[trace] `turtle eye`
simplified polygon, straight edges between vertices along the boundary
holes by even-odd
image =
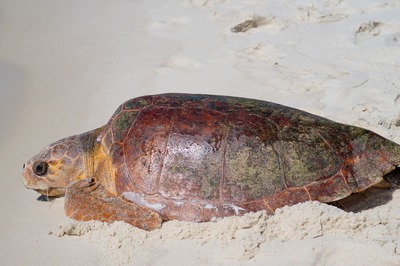
[[[34,163],[32,168],[34,173],[39,176],[42,176],[46,174],[48,169],[48,164],[45,162],[38,162]]]

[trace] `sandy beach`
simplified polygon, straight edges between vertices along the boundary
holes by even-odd
[[[160,1],[50,1],[2,0],[0,4],[1,15],[0,32],[0,117],[2,122],[0,156],[1,161],[0,212],[0,256],[2,265],[364,265],[400,265],[400,190],[373,190],[364,195],[361,212],[349,213],[332,206],[315,202],[310,202],[280,209],[271,217],[262,212],[200,224],[174,221],[165,223],[160,230],[146,232],[121,222],[109,225],[98,222],[75,222],[64,215],[63,197],[50,202],[38,200],[39,194],[24,187],[21,175],[23,164],[46,145],[64,137],[84,132],[104,125],[118,106],[126,100],[143,95],[170,92],[202,93],[248,97],[274,102],[301,109],[336,121],[369,129],[400,144],[400,3],[396,1],[364,1],[334,0],[314,1],[182,0]]]

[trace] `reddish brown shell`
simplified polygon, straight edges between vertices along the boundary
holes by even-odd
[[[249,99],[220,96],[180,94],[163,94],[132,99],[120,106],[103,130],[102,145],[111,158],[115,174],[108,182],[115,182],[116,193],[132,201],[157,211],[165,219],[173,218],[182,220],[207,221],[214,217],[220,217],[265,209],[271,212],[279,207],[309,200],[328,202],[343,198],[354,192],[362,191],[382,180],[382,176],[400,164],[400,149],[398,145],[367,130],[334,122],[299,110],[268,102]]]

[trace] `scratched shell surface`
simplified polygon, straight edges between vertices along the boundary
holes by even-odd
[[[398,145],[367,130],[337,123],[299,110],[268,102],[234,97],[184,94],[165,94],[136,98],[126,102],[119,107],[103,130],[102,143],[112,160],[115,176],[116,193],[136,202],[155,206],[167,216],[189,216],[179,218],[190,220],[208,220],[199,216],[223,216],[235,213],[261,209],[273,210],[278,207],[312,199],[324,201],[332,201],[371,186],[400,159],[400,151]],[[183,214],[177,209],[186,207],[193,214]]]

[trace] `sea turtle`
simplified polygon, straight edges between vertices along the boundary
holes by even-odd
[[[400,146],[368,130],[338,123],[292,108],[269,102],[251,99],[222,96],[183,94],[162,94],[141,97],[130,100],[120,106],[106,125],[92,131],[63,139],[48,146],[24,165],[23,178],[25,186],[47,196],[65,196],[65,210],[67,215],[78,220],[97,220],[109,222],[121,220],[143,229],[159,228],[162,222],[173,219],[200,222],[209,221],[215,218],[242,214],[265,209],[269,213],[280,207],[311,200],[333,202],[381,183],[400,185]]]

